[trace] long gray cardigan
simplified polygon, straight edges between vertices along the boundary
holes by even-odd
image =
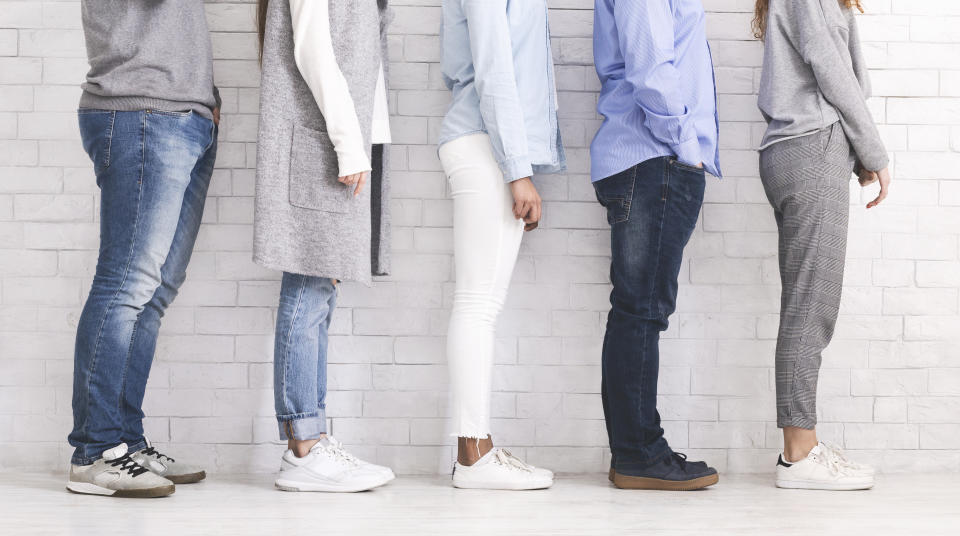
[[[386,27],[389,19],[385,0],[330,0],[330,25],[334,51],[350,91],[373,168],[368,185],[358,197],[353,196],[354,188],[337,182],[338,164],[336,152],[327,134],[325,122],[311,91],[296,66],[291,15],[289,0],[271,0],[268,10],[263,52],[253,253],[255,262],[269,268],[300,274],[371,283],[371,276],[388,274],[390,225],[387,151],[381,145],[371,146],[372,112],[381,59],[386,72]]]

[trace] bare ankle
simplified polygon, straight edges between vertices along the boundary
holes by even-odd
[[[784,445],[784,454],[786,461],[790,463],[800,461],[807,457],[810,452],[819,443],[815,429],[806,429],[794,427],[783,427]]]
[[[458,439],[458,463],[464,466],[470,466],[477,462],[493,448],[492,437],[488,436],[483,439],[460,437]]]
[[[323,436],[321,438],[304,440],[288,439],[288,448],[293,452],[296,457],[301,458],[305,456],[309,453],[311,448],[317,444]]]

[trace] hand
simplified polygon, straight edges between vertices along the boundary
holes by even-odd
[[[877,172],[869,171],[862,168],[859,172],[858,181],[863,188],[878,181],[880,184],[880,191],[877,197],[865,206],[868,209],[875,207],[885,200],[888,194],[892,178],[889,171],[889,168],[885,168]]]
[[[514,202],[513,212],[516,219],[522,219],[525,224],[525,231],[531,231],[537,228],[542,212],[542,204],[541,199],[534,185],[529,177],[513,181],[509,183]]]
[[[354,196],[358,196],[366,183],[369,172],[362,172],[340,177],[339,176],[338,181],[343,184],[348,185],[356,185],[354,192]]]
[[[220,121],[220,117],[221,111],[219,107],[215,107],[212,112],[213,116],[213,120],[215,124],[215,126],[219,126]]]

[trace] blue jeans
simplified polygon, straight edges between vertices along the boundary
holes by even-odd
[[[153,359],[161,318],[183,282],[203,214],[205,200],[216,157],[216,128],[212,121],[191,113],[144,111],[126,112],[83,109],[78,114],[83,147],[92,160],[101,196],[99,256],[93,283],[79,321],[75,350],[73,397],[74,426],[68,440],[75,449],[71,463],[82,466],[97,461],[105,450],[126,442],[132,452],[144,448],[142,400]]]
[[[602,353],[602,401],[614,467],[619,473],[629,475],[659,460],[670,452],[660,424],[660,416],[656,408],[659,365],[659,336],[668,326],[668,319],[675,309],[679,273],[684,249],[696,225],[703,200],[705,181],[703,170],[684,165],[670,158],[662,157],[645,161],[616,175],[594,182],[597,198],[606,209],[611,231],[612,250],[611,277],[613,288]]]
[[[275,403],[280,439],[316,439],[326,432],[325,406],[328,332],[337,297],[337,289],[331,279],[296,274],[284,272],[282,282],[275,334],[274,369],[274,387]]]

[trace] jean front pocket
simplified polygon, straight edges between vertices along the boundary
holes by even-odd
[[[295,125],[292,137],[289,176],[289,200],[292,205],[297,207],[328,212],[347,213],[353,200],[352,188],[337,181],[338,169],[338,161],[334,147],[327,133]]]
[[[629,220],[634,191],[637,168],[634,166],[615,175],[600,180],[593,183],[598,201],[607,209],[607,220],[610,225],[624,222]]]
[[[116,115],[116,111],[81,109],[78,113],[79,127],[83,148],[90,158],[94,165],[94,170],[99,182],[99,175],[110,166],[111,151]]]

